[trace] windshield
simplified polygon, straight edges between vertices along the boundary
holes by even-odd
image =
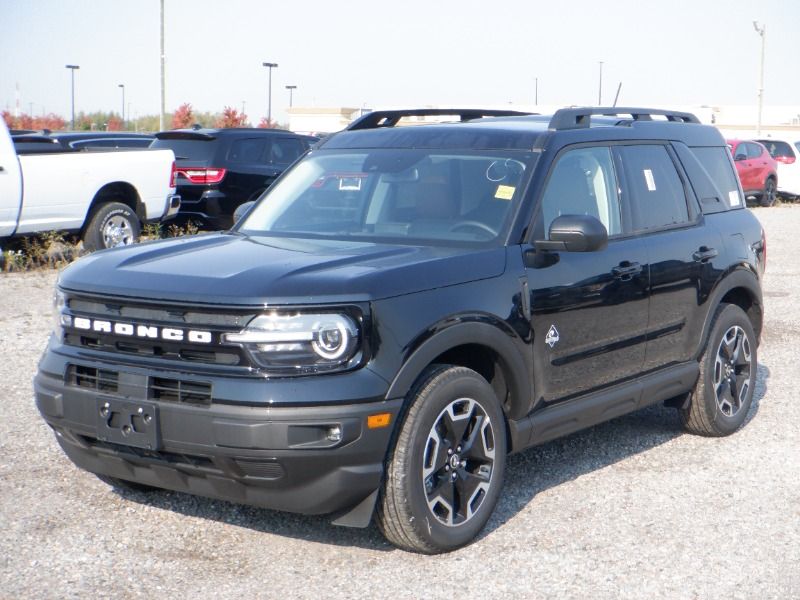
[[[423,242],[486,242],[498,239],[513,212],[512,208],[519,198],[524,173],[533,160],[532,153],[489,151],[453,153],[414,149],[377,149],[373,150],[312,152],[274,185],[238,228],[242,233],[313,237],[352,238],[414,243]]]

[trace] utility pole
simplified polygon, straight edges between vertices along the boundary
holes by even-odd
[[[763,102],[764,82],[764,71],[765,49],[766,28],[765,24],[759,27],[758,21],[753,21],[754,30],[761,36],[761,47],[760,66],[759,77],[758,100],[757,132],[757,136],[761,136]]]
[[[603,67],[604,61],[599,61],[599,81],[598,102],[598,106],[602,106],[602,79]]]
[[[538,106],[538,77],[536,77],[535,80],[535,105]]]
[[[268,126],[271,125],[271,79],[272,69],[278,67],[278,63],[264,62],[263,61],[262,66],[268,68],[269,75],[268,76],[268,105],[267,120]]]
[[[70,69],[71,73],[71,129],[74,130],[75,128],[75,105],[74,82],[74,78],[75,70],[80,69],[79,65],[65,65],[66,68]]]
[[[121,114],[122,124],[122,129],[125,130],[125,85],[123,84],[118,84],[118,87],[121,88],[122,92],[122,110]]]
[[[286,85],[285,88],[290,91],[289,92],[289,107],[291,108],[293,105],[293,91],[298,88],[297,87],[296,85]]]
[[[163,131],[165,127],[165,55],[164,32],[164,0],[160,0],[160,55],[161,101],[159,120],[159,130]]]

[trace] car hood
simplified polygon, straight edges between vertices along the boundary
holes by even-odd
[[[233,233],[212,234],[158,241],[98,252],[83,258],[64,270],[60,277],[60,286],[67,290],[155,300],[170,300],[200,304],[220,304],[257,306],[301,303],[308,304],[316,303],[369,301],[499,276],[505,268],[506,253],[503,247],[485,249],[377,244],[366,242],[251,236]]]

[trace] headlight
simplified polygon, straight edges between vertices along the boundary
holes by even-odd
[[[360,349],[359,329],[355,321],[349,316],[337,313],[291,314],[270,313],[256,317],[241,332],[224,334],[223,341],[230,343],[240,344],[247,349],[255,362],[262,367],[283,372],[305,372],[328,371],[347,367],[359,355]]]
[[[60,339],[63,332],[63,326],[71,326],[71,317],[64,312],[66,308],[66,298],[63,292],[56,288],[53,300],[53,325],[55,335]]]

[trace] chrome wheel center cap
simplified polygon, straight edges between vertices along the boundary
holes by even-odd
[[[450,467],[454,470],[460,467],[461,462],[461,458],[458,454],[454,454],[450,456],[449,461]]]

